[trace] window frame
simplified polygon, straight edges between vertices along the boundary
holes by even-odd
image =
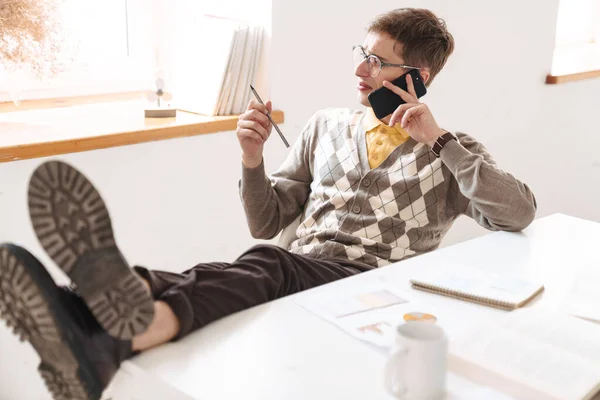
[[[592,7],[592,32],[590,37],[587,42],[573,43],[564,43],[562,38],[558,37],[559,31],[556,32],[555,45],[553,50],[551,70],[546,79],[547,84],[562,83],[579,80],[595,78],[600,76],[600,0],[590,0]],[[559,22],[561,9],[559,4],[557,19],[557,28]],[[582,9],[582,13],[590,12],[590,9]]]

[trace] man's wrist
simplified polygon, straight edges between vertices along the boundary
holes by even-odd
[[[251,169],[256,168],[262,164],[263,159],[262,155],[253,157],[249,157],[243,154],[242,155],[242,162],[245,167]]]
[[[436,157],[440,157],[442,149],[451,141],[458,141],[458,139],[456,135],[448,131],[444,131],[446,132],[436,140],[431,148],[431,150],[435,155]]]
[[[439,131],[439,133],[429,142],[426,144],[431,148],[433,148],[434,145],[439,138],[446,133],[448,132],[440,128]]]

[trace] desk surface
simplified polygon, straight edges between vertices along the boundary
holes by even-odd
[[[493,271],[502,271],[543,282],[546,289],[530,306],[544,305],[552,307],[561,303],[576,278],[582,273],[599,267],[600,224],[558,214],[536,221],[522,233],[497,232],[386,267],[291,296],[238,313],[214,323],[176,343],[171,343],[140,355],[131,361],[138,367],[178,389],[193,399],[247,399],[276,400],[341,398],[346,399],[391,399],[383,389],[382,373],[385,356],[344,333],[334,326],[295,304],[295,296],[304,296],[318,290],[335,294],[344,291],[344,287],[359,282],[366,284],[384,281],[412,294],[414,298],[436,305],[444,315],[468,323],[491,319],[503,315],[503,311],[410,289],[408,281],[414,273],[449,261]],[[449,392],[448,399],[457,399],[464,389],[477,390],[472,382],[450,373],[448,379]]]

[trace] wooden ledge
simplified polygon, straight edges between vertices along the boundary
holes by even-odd
[[[545,84],[559,84],[577,81],[591,79],[600,77],[600,70],[593,70],[577,73],[562,75],[547,75]]]
[[[138,101],[90,104],[65,107],[3,113],[0,114],[0,163],[26,159],[58,155],[175,138],[236,130],[238,115],[213,117],[186,112],[178,110],[175,118],[145,118],[142,103]],[[283,111],[273,111],[272,116],[276,123],[282,123],[284,119]]]

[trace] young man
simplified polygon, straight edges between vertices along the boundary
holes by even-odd
[[[243,156],[240,192],[250,230],[255,238],[272,238],[300,215],[297,239],[286,249],[268,245],[254,246],[232,263],[203,263],[179,275],[137,267],[131,270],[115,244],[108,212],[98,192],[84,176],[69,165],[55,161],[41,165],[32,176],[29,189],[29,207],[33,227],[44,249],[74,282],[71,288],[57,287],[44,268],[28,251],[8,243],[0,247],[0,313],[37,351],[41,358],[40,371],[55,399],[98,399],[123,360],[135,353],[180,338],[224,316],[290,294],[434,250],[457,217],[465,213],[490,230],[520,231],[533,220],[536,209],[535,197],[527,186],[499,168],[481,144],[465,134],[452,135],[439,127],[427,106],[416,98],[413,82],[409,79],[407,92],[388,83],[411,69],[418,69],[424,81],[430,84],[453,52],[454,42],[443,21],[427,10],[399,9],[378,17],[369,27],[364,45],[355,47],[358,99],[367,110],[329,109],[318,112],[309,121],[284,164],[270,178],[265,175],[262,159],[263,145],[272,130],[266,115],[272,106],[251,102],[246,113],[240,117],[237,130]],[[380,122],[369,108],[368,94],[385,85],[407,102]]]

